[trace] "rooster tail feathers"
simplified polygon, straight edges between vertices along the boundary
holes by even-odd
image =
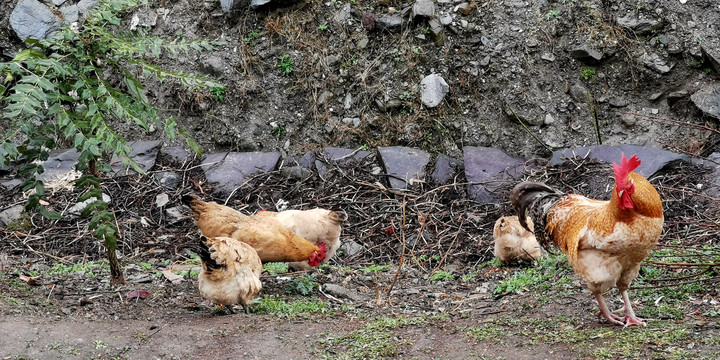
[[[510,201],[518,215],[518,220],[523,227],[529,231],[532,231],[527,224],[527,217],[534,215],[526,213],[528,208],[532,209],[533,205],[538,198],[548,195],[554,195],[558,194],[554,189],[542,183],[530,182],[522,182],[514,187],[510,194]]]
[[[549,235],[546,231],[547,217],[547,212],[559,201],[563,194],[544,184],[533,182],[524,182],[515,186],[510,195],[510,200],[518,215],[518,219],[522,226],[529,231],[533,232],[529,227],[526,219],[529,218],[534,222],[534,233],[539,243],[547,250],[549,250],[551,240]]]

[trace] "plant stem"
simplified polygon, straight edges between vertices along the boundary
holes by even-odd
[[[530,130],[524,123],[517,115],[512,107],[513,106],[507,105],[510,110],[515,118],[523,127],[527,133],[533,137],[536,141],[550,152],[554,151],[551,147],[546,144],[540,139],[532,132]]]
[[[597,111],[598,109],[593,100],[590,94],[590,92],[588,89],[587,94],[587,99],[590,112],[593,119],[594,129],[597,137],[598,145],[602,145],[602,141],[600,131],[600,126],[599,124]]]

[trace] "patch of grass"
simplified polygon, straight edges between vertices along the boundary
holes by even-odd
[[[286,286],[287,290],[301,295],[308,295],[318,286],[316,282],[316,277],[314,273],[309,275],[294,278],[291,283]]]
[[[707,271],[701,267],[666,267],[648,263],[652,262],[669,263],[720,263],[720,245],[707,245],[702,248],[664,248],[653,251],[641,268],[638,276],[633,284],[635,286],[652,286],[661,284],[666,286],[660,288],[640,289],[636,290],[636,296],[644,297],[650,302],[661,297],[664,304],[672,308],[677,308],[691,297],[700,297],[706,294],[710,289],[702,280],[717,276],[717,272],[712,270]],[[643,310],[649,310],[653,316],[660,316],[664,318],[676,318],[681,315],[672,310],[647,307]],[[691,283],[675,285],[669,279],[690,277],[697,281]],[[705,270],[705,274],[699,274]]]
[[[488,319],[486,323],[477,328],[469,328],[465,329],[467,335],[476,338],[480,341],[493,339],[500,342],[503,337],[520,336],[528,341],[526,345],[531,345],[540,343],[549,345],[570,344],[578,354],[578,358],[590,357],[600,359],[635,358],[641,353],[648,358],[661,358],[665,359],[682,358],[687,355],[684,349],[690,339],[689,325],[677,324],[671,321],[653,321],[650,326],[644,328],[635,326],[624,329],[620,327],[588,327],[577,323],[575,319],[565,316],[558,316],[543,318],[520,318],[516,316],[504,316]]]
[[[149,336],[145,333],[141,331],[140,331],[133,333],[132,337],[136,339],[140,342],[144,342],[148,340]]]
[[[499,268],[503,266],[503,265],[497,257],[493,257],[491,260],[484,262],[479,265],[480,268],[484,267]]]
[[[285,54],[279,58],[277,65],[280,69],[283,74],[287,76],[291,74],[294,70],[293,68],[292,59],[289,54]]]
[[[656,319],[663,319],[682,320],[684,317],[684,313],[675,306],[673,305],[664,304],[657,306],[647,306],[642,309],[642,315],[648,317]]]
[[[61,275],[74,273],[82,271],[86,274],[85,275],[91,278],[95,278],[97,276],[96,272],[99,273],[109,272],[109,264],[105,259],[100,261],[94,261],[83,263],[79,263],[71,265],[66,265],[62,263],[57,263],[46,273],[51,274],[57,274]]]
[[[19,299],[2,294],[0,294],[0,300],[2,300],[9,305],[11,305],[16,306],[21,304],[21,302]]]
[[[502,336],[505,332],[503,329],[493,324],[485,324],[478,327],[474,327],[466,328],[465,330],[468,336],[474,337],[477,341],[491,340],[500,341]]]
[[[260,34],[258,30],[254,30],[247,34],[247,35],[243,40],[245,43],[249,44],[253,44]]]
[[[406,345],[411,343],[408,341],[404,341],[393,336],[393,330],[402,326],[419,325],[424,323],[426,319],[421,317],[413,318],[392,318],[384,317],[370,323],[363,328],[342,336],[324,335],[320,342],[328,353],[324,358],[341,359],[380,359],[393,358],[398,355],[398,345]]]
[[[544,257],[537,261],[537,266],[520,270],[510,277],[502,281],[494,290],[494,294],[498,294],[506,292],[519,292],[533,290],[545,290],[549,289],[555,285],[561,285],[567,282],[571,281],[572,269],[567,265],[566,258],[564,254],[558,255],[549,255]],[[567,276],[567,280],[563,279]]]
[[[454,280],[455,278],[452,274],[446,271],[438,271],[436,272],[430,276],[429,280],[432,281],[443,281]]]
[[[580,73],[581,77],[587,81],[589,81],[595,78],[596,74],[596,68],[591,66],[581,66],[580,71]]]
[[[213,96],[215,101],[220,103],[224,103],[225,101],[225,96],[227,89],[226,87],[210,87],[209,91]]]
[[[281,317],[293,318],[302,317],[308,317],[312,314],[323,313],[332,313],[327,307],[325,303],[316,298],[293,298],[291,302],[277,295],[265,296],[260,299],[256,299],[255,303],[252,307],[252,311],[259,314],[272,314]]]
[[[274,276],[283,273],[287,273],[289,268],[287,263],[273,262],[275,263],[266,263],[262,265],[264,271],[265,271],[270,275]]]
[[[364,274],[380,272],[381,271],[383,271],[389,268],[389,265],[379,265],[373,264],[363,269],[362,270]]]
[[[287,132],[284,126],[275,126],[272,130],[272,134],[275,138],[279,138],[285,136]]]

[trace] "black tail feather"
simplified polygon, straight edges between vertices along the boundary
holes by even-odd
[[[208,272],[213,272],[211,271],[221,268],[222,266],[218,264],[212,257],[210,253],[210,250],[207,243],[208,239],[204,236],[200,236],[200,241],[196,249],[199,256],[202,262],[205,266]]]
[[[181,199],[184,204],[188,206],[192,207],[192,202],[199,199],[196,195],[192,194],[184,194]]]
[[[532,208],[537,199],[549,195],[554,196],[558,196],[559,194],[556,190],[544,184],[535,182],[522,182],[514,187],[510,194],[510,200],[518,216],[520,222],[523,227],[529,231],[530,230],[526,220],[528,216],[533,217],[533,214],[528,214],[527,210]]]

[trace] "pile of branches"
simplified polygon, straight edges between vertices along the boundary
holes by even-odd
[[[372,156],[361,160],[349,159],[339,164],[325,160],[327,171],[315,172],[307,178],[290,178],[280,170],[250,177],[229,196],[219,196],[207,183],[197,161],[180,165],[162,157],[158,162],[158,171],[173,171],[183,176],[179,187],[171,191],[162,187],[153,174],[120,177],[106,180],[102,189],[110,195],[120,231],[119,249],[126,256],[136,256],[161,250],[170,256],[184,253],[197,239],[196,227],[189,215],[179,221],[169,218],[165,209],[181,205],[180,199],[183,194],[194,193],[207,201],[217,201],[249,214],[265,209],[276,210],[285,208],[306,209],[316,207],[344,209],[350,217],[343,228],[342,241],[360,244],[363,250],[350,256],[346,254],[337,260],[344,264],[398,261],[403,256],[425,270],[433,270],[449,263],[477,263],[492,259],[492,230],[497,217],[515,214],[507,200],[514,182],[509,182],[496,189],[500,202],[496,204],[477,204],[466,197],[469,184],[460,172],[450,184],[438,186],[416,181],[406,190],[391,189],[388,185],[388,175],[382,174]],[[664,174],[651,179],[663,198],[665,209],[666,229],[661,240],[662,244],[679,241],[688,246],[698,246],[712,241],[719,231],[720,205],[717,200],[700,194],[696,187],[697,181],[707,175],[708,170],[694,165],[680,164]],[[62,259],[77,256],[102,258],[104,245],[93,237],[87,229],[87,219],[69,218],[52,221],[33,214],[28,229],[3,230],[3,251],[10,253],[32,253]],[[549,165],[542,159],[528,164],[524,180],[543,181],[564,191],[573,192],[600,199],[608,198],[613,185],[612,168],[605,164],[583,159],[568,161],[560,165]],[[50,204],[73,204],[79,193],[64,191],[50,195]],[[157,207],[156,196],[166,193],[171,201],[163,207]],[[4,198],[19,201],[20,195],[16,193]]]

